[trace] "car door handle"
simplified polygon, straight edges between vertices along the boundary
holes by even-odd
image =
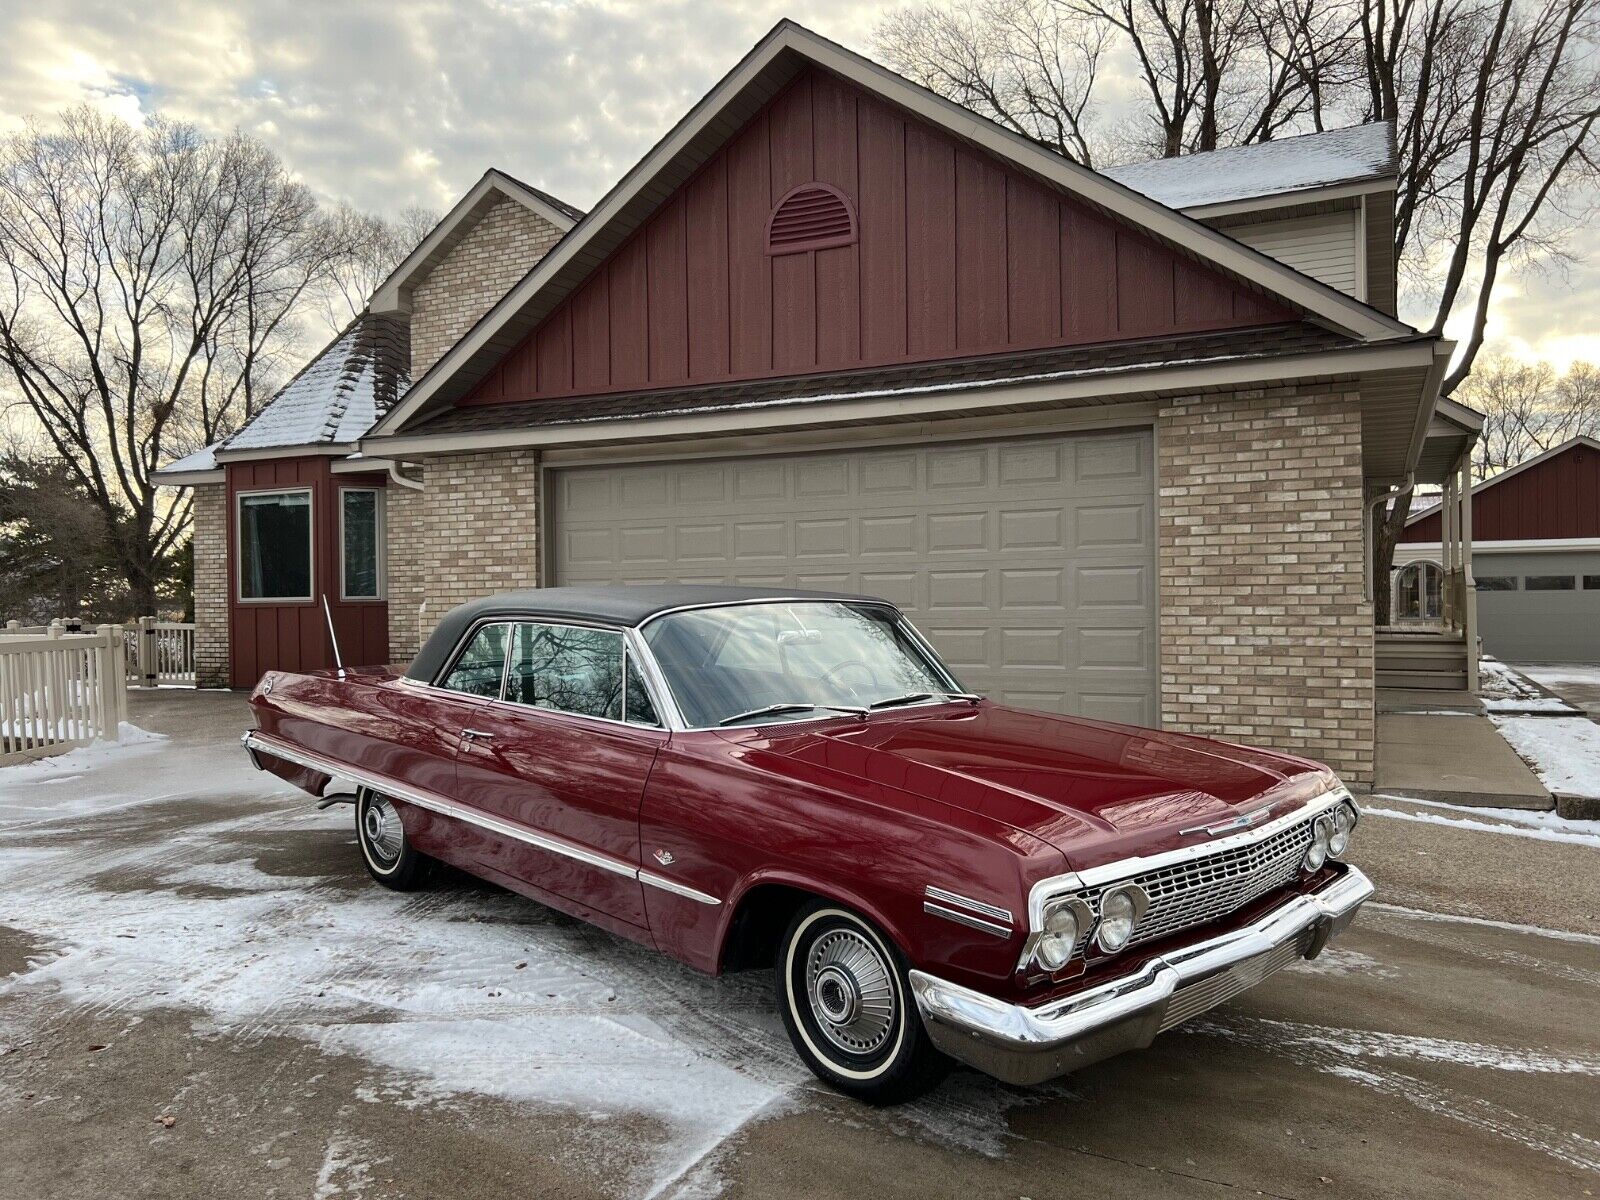
[[[485,732],[472,729],[463,729],[461,733],[462,738],[466,740],[493,740],[493,735]]]

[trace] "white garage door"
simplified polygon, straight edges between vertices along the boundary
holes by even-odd
[[[1149,725],[1156,723],[1156,598],[1152,439],[1148,430],[849,451],[568,468],[556,471],[552,493],[553,570],[557,584],[625,582],[724,582],[840,590],[884,597],[900,606],[928,636],[967,686],[1012,704]]]

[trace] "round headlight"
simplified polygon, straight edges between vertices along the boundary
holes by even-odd
[[[1348,848],[1352,834],[1357,823],[1358,815],[1353,805],[1347,801],[1339,806],[1333,815],[1333,829],[1329,839],[1328,854],[1336,858],[1342,856]]]
[[[1330,843],[1334,829],[1334,822],[1332,816],[1324,815],[1316,820],[1313,827],[1313,842],[1304,859],[1304,866],[1307,871],[1315,871],[1321,868],[1327,860]]]
[[[1100,916],[1096,939],[1100,947],[1108,953],[1120,950],[1130,939],[1137,921],[1143,910],[1142,895],[1133,886],[1123,886],[1107,891],[1100,899]]]
[[[1053,972],[1060,969],[1070,960],[1080,933],[1079,920],[1073,907],[1065,902],[1046,909],[1040,938],[1035,949],[1035,958],[1045,969]]]

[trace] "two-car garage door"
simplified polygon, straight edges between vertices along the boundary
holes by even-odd
[[[558,584],[625,582],[727,582],[838,590],[881,596],[899,605],[937,647],[965,685],[1012,704],[1150,725],[1156,724],[1156,592],[1152,438],[1145,430],[861,450],[564,468],[553,475],[552,569]]]

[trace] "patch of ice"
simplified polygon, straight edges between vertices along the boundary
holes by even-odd
[[[1596,935],[1471,916],[1422,910],[1378,901],[1369,901],[1364,908],[1413,920],[1452,924],[1461,924],[1590,945],[1600,946],[1600,935]]]
[[[1518,670],[1546,687],[1554,687],[1561,684],[1583,684],[1600,687],[1600,664],[1532,664],[1518,666]]]
[[[1357,951],[1337,946],[1330,946],[1314,959],[1297,958],[1283,969],[1288,973],[1296,973],[1372,979],[1389,979],[1397,977],[1399,973],[1395,968],[1382,963],[1377,959]]]
[[[1490,822],[1468,817],[1454,817],[1432,812],[1406,812],[1367,805],[1362,814],[1380,817],[1473,831],[1479,831],[1546,841],[1584,845],[1600,848],[1600,833],[1593,822],[1564,822],[1561,827],[1548,824],[1532,825],[1519,821]],[[1503,813],[1517,810],[1468,810],[1489,813]],[[1390,797],[1401,800],[1406,797]]]

